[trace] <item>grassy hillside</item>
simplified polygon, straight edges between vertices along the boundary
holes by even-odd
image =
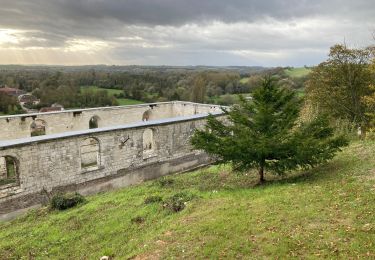
[[[191,173],[172,176],[116,191],[88,197],[88,203],[67,211],[59,212],[40,209],[14,221],[0,224],[0,259],[18,258],[57,259],[97,259],[104,255],[110,255],[116,259],[173,258],[241,258],[245,257],[258,258],[337,258],[341,259],[356,258],[375,258],[375,142],[361,143],[357,142],[348,147],[332,161],[311,171],[295,173],[288,178],[282,179],[267,177],[272,180],[265,186],[254,186],[257,180],[249,175],[239,175],[231,172],[229,166],[214,166]],[[182,212],[172,213],[162,207],[160,203],[144,204],[144,199],[151,195],[158,195],[165,198],[181,191],[189,192],[196,196]]]
[[[303,67],[298,67],[300,68],[285,69],[285,73],[290,77],[294,77],[296,78],[306,76],[311,72],[311,69],[310,69]]]
[[[82,90],[98,91],[99,90],[106,90],[110,96],[114,96],[115,94],[119,94],[123,93],[123,90],[115,89],[110,89],[100,88],[96,86],[82,86],[81,89]],[[144,102],[138,100],[123,98],[117,98],[119,105],[128,105],[141,104]]]

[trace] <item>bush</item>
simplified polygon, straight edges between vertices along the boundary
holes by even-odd
[[[195,196],[194,194],[187,192],[179,192],[181,193],[177,193],[170,197],[165,200],[164,199],[163,207],[173,212],[178,212],[184,209],[186,205],[187,202],[192,200]]]
[[[148,196],[144,201],[145,204],[150,204],[160,202],[162,201],[162,197],[158,196]]]
[[[172,185],[174,182],[174,180],[169,178],[168,178],[163,177],[159,179],[158,182],[161,187],[164,187]]]
[[[145,221],[145,218],[141,216],[137,216],[131,219],[131,221],[132,223],[141,224]]]
[[[86,199],[80,194],[76,192],[77,193],[64,193],[66,194],[61,193],[55,194],[52,198],[50,202],[50,205],[52,209],[61,210],[65,210],[74,207],[79,204],[86,202]]]

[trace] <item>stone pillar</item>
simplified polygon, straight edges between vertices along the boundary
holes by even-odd
[[[0,180],[2,179],[6,179],[7,177],[7,167],[5,157],[0,157]]]

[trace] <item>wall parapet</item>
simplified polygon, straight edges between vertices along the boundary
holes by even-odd
[[[93,134],[112,131],[117,130],[134,129],[144,127],[150,127],[167,124],[181,122],[196,120],[207,118],[209,114],[205,113],[201,114],[186,116],[182,116],[173,118],[159,119],[152,120],[144,122],[140,122],[114,126],[83,130],[79,131],[73,131],[55,134],[39,136],[8,140],[2,141],[0,139],[0,149],[3,149],[9,147],[46,141],[51,140],[56,140],[64,138],[84,135]],[[220,116],[224,113],[218,112],[214,112],[210,115],[216,116]]]
[[[156,120],[201,114],[221,112],[221,107],[217,105],[199,104],[190,102],[175,101],[171,102],[167,102],[122,106],[81,109],[68,110],[53,112],[26,114],[7,116],[0,116],[0,141],[5,140],[25,138],[34,136],[47,135],[92,129],[109,127],[128,124],[137,123],[144,121]]]
[[[31,117],[41,115],[61,114],[68,113],[80,112],[91,111],[114,110],[119,109],[130,109],[142,107],[143,108],[147,108],[154,105],[169,105],[173,104],[192,105],[196,105],[200,107],[223,107],[223,106],[212,104],[208,104],[198,103],[187,101],[167,101],[165,102],[146,103],[142,104],[127,105],[119,106],[114,106],[98,107],[92,108],[72,109],[68,109],[60,111],[55,111],[39,113],[15,114],[17,115],[4,115],[0,116],[0,119],[12,118]]]

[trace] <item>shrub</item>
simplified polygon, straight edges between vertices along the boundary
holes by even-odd
[[[141,216],[135,216],[137,217],[133,217],[131,220],[132,223],[141,224],[145,221],[145,218]]]
[[[52,209],[61,210],[65,210],[74,207],[79,204],[86,202],[86,199],[80,194],[76,192],[74,193],[58,193],[53,196],[50,202],[50,205]]]
[[[160,202],[162,201],[162,197],[160,196],[149,196],[145,198],[144,203],[146,204],[150,204]]]
[[[168,178],[163,177],[159,179],[158,182],[161,187],[164,187],[172,185],[174,182],[174,180],[169,178]]]
[[[187,192],[179,192],[181,193],[177,193],[170,197],[168,197],[165,201],[164,199],[163,207],[173,212],[178,212],[184,209],[186,205],[187,202],[192,200],[195,196],[194,194]]]

